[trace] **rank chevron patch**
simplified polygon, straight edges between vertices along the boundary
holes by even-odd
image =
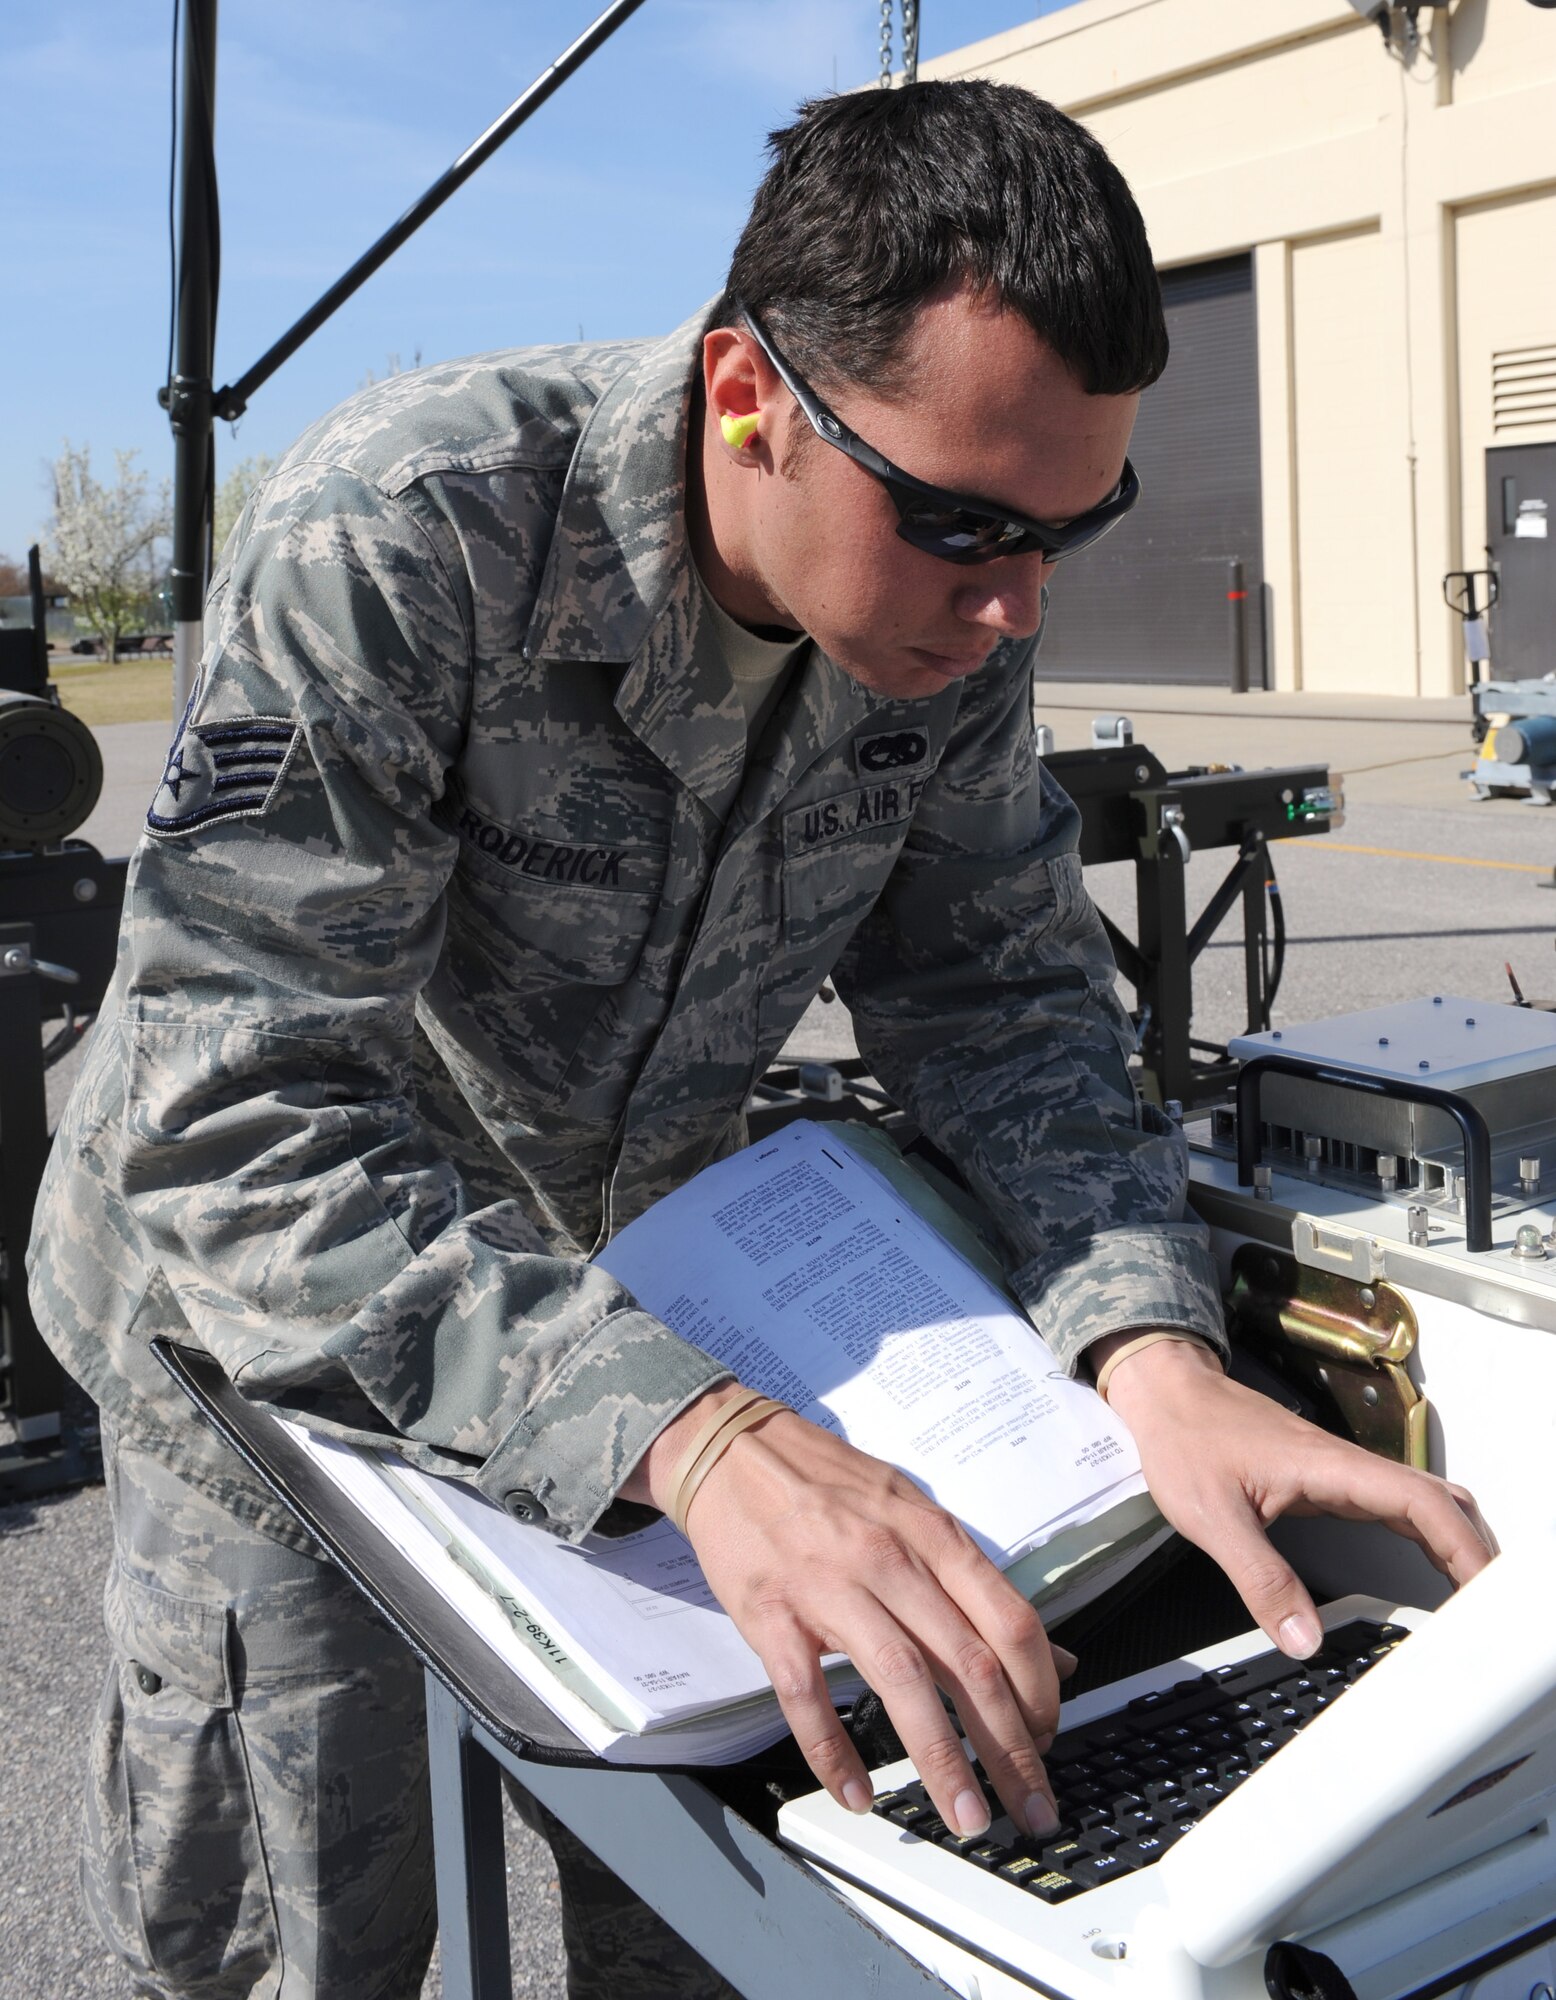
[[[179,835],[227,818],[261,815],[272,804],[301,734],[300,725],[283,717],[253,717],[184,726],[173,744],[146,819],[147,830],[160,837]]]

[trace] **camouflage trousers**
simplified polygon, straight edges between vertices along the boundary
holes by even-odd
[[[413,2000],[421,1993],[436,1926],[423,1687],[419,1665],[335,1566],[267,1538],[157,1458],[104,1426],[105,1465],[116,1548],[104,1599],[112,1656],[93,1733],[83,1831],[82,1883],[89,1914],[142,1993],[163,2000]],[[724,2000],[734,1992],[556,1820],[515,1788],[515,1804],[555,1851],[572,2000]],[[234,1459],[235,1490],[252,1480]]]

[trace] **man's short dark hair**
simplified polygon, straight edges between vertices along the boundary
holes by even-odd
[[[1141,216],[1125,181],[1094,137],[1055,107],[1022,88],[981,80],[927,82],[818,99],[802,105],[797,121],[768,139],[772,162],[741,235],[713,324],[728,323],[736,297],[760,314],[799,371],[822,386],[862,385],[890,395],[900,386],[892,367],[922,303],[948,287],[964,282],[1023,316],[1090,394],[1125,394],[1145,388],[1161,374],[1169,353],[1159,288]]]

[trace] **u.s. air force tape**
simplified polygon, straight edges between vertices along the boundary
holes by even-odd
[[[247,717],[185,726],[173,744],[146,818],[147,831],[161,837],[181,835],[224,819],[263,814],[272,803],[296,749],[301,730],[293,719],[277,717]]]

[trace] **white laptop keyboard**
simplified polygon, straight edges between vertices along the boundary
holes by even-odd
[[[1316,1657],[1301,1663],[1265,1646],[1260,1634],[1206,1651],[1204,1667],[1189,1672],[1182,1662],[1068,1703],[1045,1763],[1062,1817],[1058,1831],[1042,1840],[1020,1836],[987,1785],[993,1822],[984,1836],[956,1836],[933,1809],[907,1760],[875,1773],[876,1800],[870,1816],[851,1815],[822,1792],[790,1803],[780,1812],[779,1837],[832,1872],[994,1963],[1019,1972],[1029,1965],[1034,1936],[1077,1942],[1114,1927],[1146,1871],[1330,1704],[1408,1636],[1408,1628],[1379,1616],[1343,1616],[1358,1600],[1349,1600]]]

